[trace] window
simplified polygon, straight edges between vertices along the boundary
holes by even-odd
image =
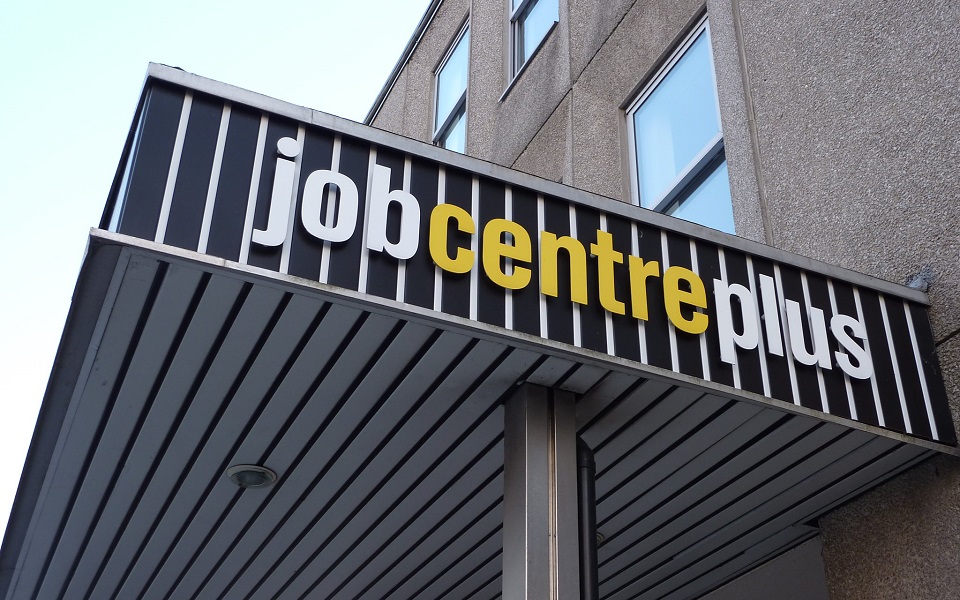
[[[436,73],[436,87],[434,133],[433,140],[435,144],[461,153],[465,151],[466,115],[466,97],[469,66],[469,28],[465,25],[455,40]]]
[[[543,41],[555,23],[559,21],[559,11],[558,0],[510,0],[510,11],[512,50],[512,71],[515,76]]]
[[[734,234],[733,212],[721,129],[708,25],[705,19],[678,50],[628,109],[627,116],[633,175],[633,201],[641,206]]]

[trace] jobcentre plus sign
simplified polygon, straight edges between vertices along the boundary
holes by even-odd
[[[596,296],[604,310],[644,321],[666,317],[677,330],[694,335],[702,334],[712,325],[706,310],[709,301],[704,282],[694,270],[674,265],[662,270],[659,261],[617,251],[612,234],[597,228],[588,244],[575,237],[543,230],[531,233],[515,221],[498,217],[487,222],[480,233],[471,214],[455,204],[438,203],[429,214],[428,252],[434,264],[446,272],[464,274],[478,267],[477,254],[469,245],[449,245],[452,232],[483,238],[479,264],[488,280],[503,289],[520,290],[531,284],[533,263],[538,265],[540,294],[559,297],[560,263],[569,264],[569,300],[582,305],[589,304],[587,261],[593,259],[598,274]],[[720,341],[721,359],[728,364],[736,364],[736,347],[751,351],[759,346],[761,325],[753,317],[761,306],[767,316],[762,325],[766,340],[765,351],[780,357],[788,351],[797,362],[830,370],[836,365],[852,378],[869,379],[874,369],[868,349],[866,328],[858,318],[836,312],[827,322],[823,309],[813,306],[806,312],[796,300],[785,297],[773,278],[761,273],[759,294],[740,284],[713,279],[717,331]],[[362,230],[366,249],[406,261],[420,252],[421,210],[419,200],[407,191],[390,189],[391,168],[375,164],[371,173],[365,224]],[[335,243],[347,242],[357,233],[361,202],[356,183],[344,174],[320,168],[306,176],[299,217],[305,230],[320,240]],[[302,149],[296,140],[288,137],[278,140],[276,168],[266,229],[253,230],[252,242],[265,246],[281,246],[286,239],[297,181],[294,160]],[[629,298],[618,298],[615,265],[627,266]],[[648,286],[661,286],[663,302],[651,315],[648,299]],[[811,351],[802,333],[807,329],[813,342]],[[831,335],[838,349],[831,350]],[[388,224],[394,223],[392,240]]]

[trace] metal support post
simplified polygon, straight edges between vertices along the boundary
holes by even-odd
[[[503,600],[580,600],[576,426],[573,393],[525,384],[506,402],[504,453],[503,595]]]
[[[593,451],[583,439],[578,436],[577,446],[579,509],[580,553],[581,566],[580,570],[581,600],[599,600],[596,512],[595,487],[596,466]]]

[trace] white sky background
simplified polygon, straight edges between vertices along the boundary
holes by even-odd
[[[0,531],[4,530],[69,305],[90,227],[98,225],[150,60],[287,101],[359,121],[365,116],[428,5],[429,0],[323,0],[268,3],[166,0],[154,2],[8,0],[0,3],[0,208],[3,223],[0,238],[0,450],[6,475],[0,479]]]

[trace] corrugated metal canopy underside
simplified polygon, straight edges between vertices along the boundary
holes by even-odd
[[[491,328],[471,329],[467,321],[399,312],[396,303],[377,305],[331,288],[97,231],[91,245],[46,404],[62,406],[62,427],[46,432],[48,460],[31,457],[4,550],[4,567],[14,569],[7,598],[259,598],[487,599],[500,598],[504,401],[521,381],[576,391],[578,429],[596,453],[601,593],[604,598],[693,598],[815,534],[809,523],[824,512],[935,452],[894,434],[817,418],[811,414],[627,363]],[[281,476],[271,488],[242,491],[222,474],[236,463],[266,464]],[[91,273],[103,281],[101,297],[84,298]]]

